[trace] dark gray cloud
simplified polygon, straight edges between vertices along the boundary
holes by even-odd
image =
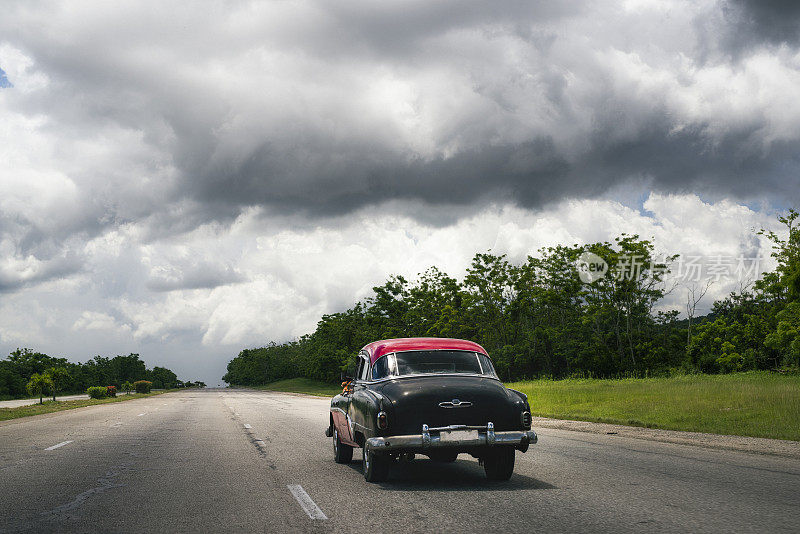
[[[29,258],[46,263],[64,257],[81,258],[80,244],[111,229],[136,225],[140,244],[188,232],[214,221],[227,226],[251,206],[291,219],[313,219],[333,226],[353,210],[403,201],[408,214],[427,223],[444,224],[487,203],[514,203],[534,210],[565,198],[593,198],[638,181],[662,192],[698,191],[715,198],[800,203],[800,103],[796,54],[799,7],[793,2],[733,0],[705,5],[529,2],[305,2],[256,5],[245,2],[209,2],[205,9],[176,4],[120,3],[69,7],[35,2],[8,3],[0,24],[0,62],[15,86],[4,89],[4,109],[22,133],[5,140],[22,155],[7,173],[28,172],[31,178],[10,180],[2,204],[0,247],[19,261]],[[223,273],[182,272],[145,283],[158,291],[233,283],[237,277]],[[41,267],[41,275],[6,275],[6,288],[52,271]]]
[[[162,292],[189,289],[209,289],[225,285],[239,283],[245,280],[243,276],[230,266],[222,266],[203,261],[187,261],[183,267],[175,267],[152,274],[146,285],[150,291]]]
[[[354,154],[346,166],[337,165],[335,154],[320,155],[318,166],[307,168],[303,162],[263,147],[238,166],[204,176],[194,193],[208,203],[226,203],[232,206],[265,205],[278,213],[299,210],[310,216],[337,215],[368,205],[377,205],[388,200],[404,199],[428,204],[465,206],[488,201],[512,202],[527,208],[537,208],[564,198],[592,198],[632,179],[646,180],[657,191],[679,193],[693,191],[742,199],[765,197],[800,203],[800,144],[793,142],[775,143],[766,150],[752,146],[752,139],[761,126],[754,125],[728,134],[717,140],[710,140],[702,124],[695,124],[676,133],[663,115],[643,124],[631,139],[613,140],[613,126],[592,133],[586,150],[579,153],[567,153],[557,148],[548,136],[513,145],[487,146],[466,150],[448,157],[407,161],[391,156],[373,159],[374,151],[362,159]]]
[[[78,273],[82,271],[83,263],[79,258],[70,255],[70,257],[61,257],[53,259],[37,260],[35,262],[41,264],[25,269],[22,273],[6,272],[0,271],[0,294],[16,291],[43,283],[48,281],[61,279]]]
[[[800,40],[800,3],[793,0],[731,0],[726,6],[726,13],[729,20],[733,23],[735,30],[734,40],[740,44],[750,46],[764,42],[778,45],[784,43],[795,46]]]

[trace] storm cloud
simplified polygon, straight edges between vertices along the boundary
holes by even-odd
[[[246,267],[263,244],[254,237],[335,230],[377,215],[446,231],[481,213],[532,213],[580,202],[699,196],[708,201],[781,209],[800,202],[800,11],[795,2],[732,0],[682,2],[631,0],[624,2],[469,1],[341,2],[5,2],[0,30],[0,294],[17,294],[50,284],[76,284],[93,295],[98,309],[71,311],[70,325],[115,325],[115,332],[140,338],[190,335],[229,342],[243,339],[221,325],[266,334],[223,317],[226,301],[215,298],[158,316],[140,308],[165,309],[181,300],[173,295],[218,289],[237,294],[258,279],[260,292],[283,291],[323,312],[348,303],[370,284],[330,285],[298,298],[297,283],[278,262]],[[269,323],[285,336],[313,322],[312,314],[289,326]],[[372,281],[386,275],[389,266],[362,274]],[[215,306],[216,323],[194,306]]]
[[[48,86],[15,99],[14,109],[26,116],[47,113],[46,129],[74,137],[138,144],[138,150],[117,149],[114,167],[92,165],[93,154],[72,154],[87,159],[69,175],[94,202],[88,211],[98,219],[98,193],[105,193],[102,216],[123,221],[161,210],[165,203],[188,199],[216,206],[207,211],[213,218],[255,205],[316,216],[336,215],[393,198],[458,205],[509,198],[530,209],[566,197],[590,197],[631,178],[647,178],[657,191],[683,191],[698,185],[712,193],[740,198],[785,195],[798,185],[798,83],[796,42],[788,28],[796,28],[797,8],[775,2],[698,2],[693,5],[652,2],[553,5],[547,2],[361,4],[310,2],[257,5],[233,2],[167,6],[156,4],[72,5],[53,11],[25,2],[8,6],[0,28],[7,43],[29,58],[31,71],[48,77]],[[750,45],[746,54],[700,59],[707,41],[723,43],[733,29]],[[146,178],[159,193],[155,199],[137,187],[101,191]],[[780,51],[764,48],[782,42]]]

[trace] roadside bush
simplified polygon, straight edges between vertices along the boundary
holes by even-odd
[[[112,385],[108,385],[110,386],[106,386],[106,395],[109,397],[116,397],[116,387]]]
[[[106,398],[107,394],[107,387],[94,386],[87,389],[87,393],[91,399],[99,399]]]
[[[138,393],[149,393],[151,390],[152,382],[144,380],[140,380],[133,383],[135,391]]]

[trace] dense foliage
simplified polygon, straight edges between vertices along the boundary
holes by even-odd
[[[87,389],[87,393],[91,399],[101,399],[107,397],[107,388],[99,386],[93,386],[88,388]]]
[[[137,393],[150,393],[152,386],[152,382],[145,380],[140,380],[133,383],[134,388]]]
[[[98,356],[84,363],[69,362],[66,358],[54,357],[27,349],[16,349],[4,360],[0,360],[0,398],[22,397],[28,394],[38,396],[42,394],[53,396],[64,393],[81,393],[86,391],[88,387],[114,385],[120,390],[123,383],[146,379],[153,382],[153,387],[158,389],[180,387],[185,383],[178,380],[176,374],[171,370],[157,366],[148,370],[138,354],[120,355],[111,358]],[[28,389],[32,377],[36,378]]]
[[[397,337],[426,336],[466,338],[479,342],[489,351],[503,380],[539,377],[593,376],[597,377],[636,376],[681,371],[715,373],[800,366],[800,234],[796,225],[797,213],[792,211],[780,220],[789,230],[786,240],[771,232],[761,232],[773,243],[777,269],[765,275],[754,286],[715,303],[708,317],[678,320],[679,310],[654,311],[654,307],[667,293],[665,278],[676,255],[657,261],[652,242],[624,234],[613,242],[544,248],[521,265],[513,265],[501,255],[477,253],[461,282],[433,267],[413,282],[396,275],[374,289],[373,296],[345,311],[323,316],[314,332],[295,341],[244,350],[230,362],[224,380],[230,384],[257,385],[296,376],[335,382],[361,346],[374,340]],[[610,265],[607,275],[589,284],[581,282],[574,264],[587,251],[602,257]],[[636,258],[638,269],[631,269],[625,258]]]

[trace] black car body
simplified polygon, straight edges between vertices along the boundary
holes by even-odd
[[[531,428],[530,410],[526,395],[505,387],[497,377],[489,357],[480,345],[465,340],[434,338],[405,338],[379,341],[367,345],[359,353],[356,375],[346,383],[344,392],[332,399],[327,435],[333,438],[335,458],[340,463],[351,462],[353,448],[363,448],[364,477],[371,482],[386,479],[391,461],[413,458],[415,454],[425,455],[436,461],[454,461],[459,453],[468,453],[482,461],[488,478],[505,480],[512,475],[516,450],[525,452],[538,438]]]

